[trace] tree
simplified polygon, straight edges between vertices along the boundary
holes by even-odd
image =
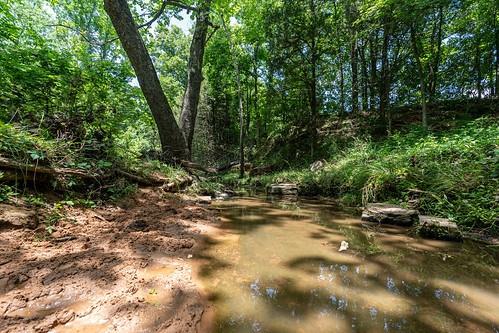
[[[203,78],[202,72],[204,53],[206,43],[208,28],[210,23],[209,18],[211,0],[203,0],[197,10],[196,21],[190,51],[189,61],[187,70],[188,74],[188,78],[183,101],[182,110],[180,118],[180,127],[186,140],[188,150],[191,157],[192,143],[198,107],[200,97],[201,85]]]
[[[172,110],[162,89],[154,66],[133,18],[126,0],[104,0],[105,9],[111,19],[123,47],[136,73],[139,84],[148,104],[156,123],[159,134],[164,156],[168,158],[189,159],[189,153],[187,145],[183,135],[178,126],[173,115]]]

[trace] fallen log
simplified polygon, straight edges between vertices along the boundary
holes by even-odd
[[[276,170],[277,170],[278,167],[275,165],[270,165],[266,166],[261,166],[255,167],[250,170],[250,176],[256,176],[265,174],[270,173]]]
[[[0,169],[15,170],[19,170],[23,172],[37,174],[37,173],[44,174],[49,174],[53,175],[56,174],[71,175],[80,177],[85,178],[95,178],[101,176],[97,174],[91,173],[85,170],[66,168],[55,168],[43,166],[32,165],[18,162],[4,157],[0,157]]]
[[[119,175],[125,178],[141,185],[149,186],[160,185],[164,184],[164,180],[153,178],[147,178],[132,174],[128,172],[124,171],[120,169],[117,169],[116,172]]]
[[[217,167],[217,172],[223,172],[231,169],[235,166],[238,166],[239,164],[239,162],[237,161],[233,161],[226,165],[222,166],[218,168]]]
[[[45,177],[44,178],[36,177],[36,175],[61,176],[74,176],[83,179],[90,179],[99,182],[111,178],[116,175],[120,176],[132,182],[146,186],[158,186],[166,184],[166,188],[171,188],[172,190],[176,188],[181,188],[188,184],[192,183],[192,178],[189,177],[179,182],[172,182],[168,183],[170,180],[162,178],[148,177],[140,176],[120,169],[116,169],[104,174],[95,173],[79,169],[50,167],[44,166],[39,166],[22,163],[6,158],[0,156],[0,170],[6,170],[6,175],[0,179],[4,181],[18,180],[18,175],[28,181],[44,182],[50,179]]]
[[[190,169],[202,171],[206,173],[217,173],[217,169],[208,167],[205,167],[197,163],[185,160],[179,160],[178,163],[181,166],[187,169]]]
[[[163,190],[167,192],[177,192],[185,188],[193,183],[193,178],[189,176],[182,179],[175,181],[170,182],[165,184],[160,187]]]

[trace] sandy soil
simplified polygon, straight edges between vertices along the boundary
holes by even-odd
[[[16,218],[22,222],[26,219],[44,219],[43,212],[33,211],[22,206],[4,205],[0,206],[1,214],[9,217],[13,224],[0,223],[0,332],[13,332],[205,332],[200,322],[208,305],[193,275],[193,260],[204,235],[219,224],[215,213],[208,204],[202,205],[192,200],[150,189],[141,189],[135,196],[117,205],[110,205],[96,209],[70,208],[66,209],[64,218],[50,238],[43,239],[44,227],[32,230],[25,225],[15,226]]]

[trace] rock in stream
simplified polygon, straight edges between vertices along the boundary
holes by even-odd
[[[416,228],[418,235],[425,238],[445,240],[462,241],[462,234],[458,227],[456,223],[444,218],[440,218],[432,216],[419,216],[419,223]]]
[[[418,213],[416,210],[408,209],[403,208],[399,206],[383,203],[373,203],[366,206],[362,214],[362,221],[375,222],[385,224],[390,224],[404,226],[411,226],[418,221]]]

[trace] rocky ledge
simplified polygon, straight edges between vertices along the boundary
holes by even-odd
[[[373,203],[367,205],[364,210],[362,216],[362,221],[375,222],[385,224],[390,224],[404,226],[411,226],[418,221],[418,213],[416,210],[408,209],[403,208],[399,206],[383,203]]]

